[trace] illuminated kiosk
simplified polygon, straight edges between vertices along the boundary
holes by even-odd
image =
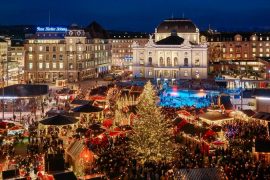
[[[0,119],[4,120],[4,112],[15,112],[20,112],[20,116],[21,114],[22,108],[21,101],[23,101],[26,103],[33,101],[33,104],[35,104],[31,110],[35,113],[35,109],[36,109],[38,104],[42,104],[44,97],[48,94],[49,90],[49,89],[48,85],[43,85],[23,84],[17,84],[15,85],[7,86],[3,88],[0,88],[0,97],[1,103],[0,108],[2,111],[2,117],[0,117]],[[13,105],[17,104],[16,105],[16,106]]]
[[[230,122],[234,120],[234,118],[229,116],[228,114],[216,111],[210,111],[206,112],[206,113],[199,116],[199,119],[206,123],[210,125],[222,125],[224,123],[229,121]]]

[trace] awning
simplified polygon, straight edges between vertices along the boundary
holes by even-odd
[[[84,104],[86,105],[79,106],[73,109],[72,110],[72,111],[82,113],[91,113],[96,112],[100,112],[104,109],[94,106],[93,106],[89,104]]]
[[[66,125],[73,124],[79,121],[73,117],[62,115],[58,115],[50,117],[44,119],[38,122],[44,125],[48,125],[57,126]]]
[[[23,84],[15,84],[17,85],[13,85],[2,88],[0,88],[0,93],[1,95],[4,94],[5,99],[7,98],[11,99],[12,98],[26,98],[31,97],[42,96],[48,94],[49,90],[49,86],[47,85],[41,85]],[[0,99],[4,97],[1,96],[0,96]],[[4,89],[4,93],[3,92]]]

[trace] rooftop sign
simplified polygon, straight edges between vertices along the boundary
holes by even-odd
[[[67,30],[67,28],[65,27],[37,27],[37,32],[66,32]]]

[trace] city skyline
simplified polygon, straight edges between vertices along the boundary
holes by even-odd
[[[222,0],[215,4],[209,0],[204,1],[203,3],[197,0],[193,0],[186,2],[179,2],[175,0],[166,1],[162,0],[150,0],[146,2],[139,0],[126,2],[122,0],[112,1],[88,1],[78,0],[75,2],[60,0],[54,1],[48,0],[46,4],[42,4],[37,1],[29,0],[27,4],[23,1],[15,0],[11,2],[7,1],[2,3],[4,8],[1,12],[0,21],[0,25],[17,25],[21,24],[48,25],[50,20],[50,25],[69,25],[75,23],[84,27],[94,20],[98,22],[108,30],[115,30],[138,31],[153,32],[155,27],[164,19],[174,17],[183,17],[192,19],[199,28],[203,30],[207,29],[210,25],[212,29],[223,30],[242,30],[246,31],[261,30],[270,30],[270,23],[265,21],[265,17],[270,16],[270,2],[264,0],[260,0],[255,2],[247,2],[242,0],[235,2],[231,0],[226,1]],[[64,12],[61,6],[65,7]]]

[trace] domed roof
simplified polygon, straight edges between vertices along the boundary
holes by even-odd
[[[157,28],[157,33],[170,33],[174,31],[174,32],[181,33],[195,33],[196,31],[196,26],[191,20],[182,18],[170,18],[172,19],[167,19],[162,22]]]

